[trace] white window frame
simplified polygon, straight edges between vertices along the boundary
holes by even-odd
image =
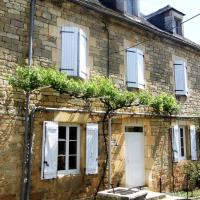
[[[174,33],[178,35],[182,35],[182,19],[178,18],[179,17],[174,17]],[[178,27],[177,25],[178,23]]]
[[[81,126],[72,124],[64,125],[59,124],[59,128],[60,126],[65,127],[66,127],[66,146],[65,151],[66,149],[66,155],[65,153],[66,157],[65,166],[66,169],[64,170],[57,170],[58,176],[67,175],[73,175],[80,174],[80,127]],[[69,128],[72,127],[77,127],[77,169],[69,170],[68,167],[69,149]],[[59,139],[58,140],[59,142]]]
[[[180,142],[179,140],[180,144],[179,142],[180,146],[179,144],[180,151],[180,155],[179,160],[186,160],[186,137],[185,126],[180,126],[178,127],[179,129],[179,136]],[[184,152],[184,156],[181,155],[181,147],[182,149],[181,142],[181,137],[180,132],[181,134],[180,130],[183,129],[183,144]]]

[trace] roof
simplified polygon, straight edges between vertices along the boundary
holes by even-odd
[[[166,6],[158,10],[157,11],[150,14],[146,16],[145,15],[145,19],[149,19],[153,17],[162,13],[164,13],[168,11],[173,10],[183,16],[185,15],[185,14],[177,10],[169,5]]]
[[[199,51],[200,51],[200,45],[199,45],[192,41],[182,36],[174,35],[160,29],[149,22],[143,17],[129,16],[127,16],[123,14],[108,8],[104,6],[97,0],[69,0],[82,6],[100,13],[107,17],[109,16],[117,19],[121,21],[122,23],[123,21],[125,22],[143,29],[144,30],[151,32],[167,39],[171,40],[180,44],[189,46]],[[176,10],[170,6],[171,7],[167,9],[171,9]]]
[[[96,5],[94,4],[98,5],[100,5],[102,4],[98,1],[100,0],[85,0],[86,2]]]

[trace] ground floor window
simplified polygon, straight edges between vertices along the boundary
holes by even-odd
[[[42,169],[41,173],[42,179],[50,179],[55,178],[59,175],[63,175],[78,174],[80,171],[80,129],[79,125],[61,125],[60,126],[58,122],[49,121],[45,121],[44,123],[43,130],[43,137],[42,160]]]
[[[59,174],[61,173],[65,173],[69,174],[74,173],[79,173],[79,169],[80,151],[80,136],[79,127],[77,126],[59,126],[58,133],[58,152],[57,167]]]
[[[194,125],[188,126],[182,126],[174,125],[173,130],[172,136],[173,150],[174,161],[177,162],[179,161],[188,159],[189,160],[197,160],[198,150],[196,131],[196,129]]]

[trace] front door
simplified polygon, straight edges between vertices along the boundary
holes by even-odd
[[[145,175],[144,162],[144,139],[143,128],[141,127],[128,127],[127,129],[126,127],[125,138],[125,160],[126,168],[125,166],[126,174],[126,186],[129,187],[133,187],[144,186]]]

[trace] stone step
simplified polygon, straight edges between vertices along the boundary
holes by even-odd
[[[148,193],[146,199],[147,200],[164,200],[166,197],[166,195],[161,193],[149,191],[147,191]],[[145,189],[144,191],[146,191]]]

